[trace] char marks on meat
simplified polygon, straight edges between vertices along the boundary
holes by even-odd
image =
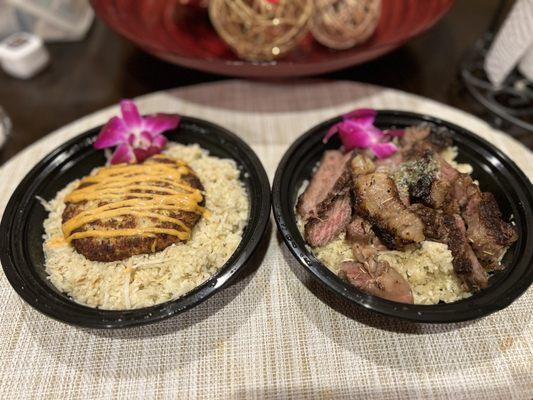
[[[452,263],[456,274],[471,288],[475,290],[481,289],[487,287],[487,273],[479,262],[467,239],[465,224],[459,215],[453,214],[447,214],[441,211],[432,209],[421,204],[415,204],[410,207],[420,218],[424,224],[424,232],[427,238],[446,244],[451,252],[453,257]]]
[[[408,244],[422,242],[424,238],[422,221],[413,213],[409,210],[401,200],[394,180],[384,173],[372,172],[371,161],[360,155],[352,161],[353,186],[355,198],[355,207],[357,214],[368,220],[372,225],[374,231],[383,242],[390,248],[401,248]]]
[[[491,193],[483,193],[469,175],[460,173],[431,149],[425,149],[422,153],[418,153],[419,157],[404,164],[400,169],[396,181],[406,186],[412,203],[421,203],[429,207],[441,210],[448,214],[460,215],[467,227],[466,235],[476,256],[486,269],[492,269],[499,268],[499,261],[508,246],[517,240],[516,228],[503,220],[496,201]]]
[[[446,127],[438,126],[431,124],[420,124],[420,125],[409,127],[404,130],[404,134],[400,139],[400,151],[405,160],[414,158],[419,154],[429,150],[436,152],[440,152],[453,144],[452,138],[452,134]]]
[[[343,154],[340,150],[331,150],[325,152],[318,167],[304,193],[300,195],[296,207],[298,212],[304,220],[317,216],[322,212],[326,211],[334,199],[338,196],[348,191],[348,186],[350,179],[350,172],[349,167],[352,153]]]
[[[425,124],[405,129],[404,135],[396,140],[400,151],[385,159],[373,161],[364,155],[343,154],[339,151],[327,151],[306,190],[298,199],[297,210],[305,223],[305,239],[311,247],[324,246],[345,230],[347,241],[351,243],[354,261],[345,261],[340,266],[338,275],[364,292],[394,301],[412,303],[413,298],[409,283],[386,262],[378,260],[379,252],[388,249],[397,249],[429,239],[446,244],[453,255],[453,268],[458,277],[472,290],[480,290],[488,285],[487,270],[498,268],[499,261],[508,246],[518,239],[516,229],[503,219],[494,196],[490,193],[483,193],[469,175],[460,173],[440,155],[441,151],[452,145],[451,133],[447,128]]]
[[[456,180],[462,175],[441,157],[430,149],[426,149],[420,153],[415,158],[405,162],[394,172],[394,178],[398,185],[401,191],[407,193],[411,203],[421,203],[427,206],[440,209],[445,208],[454,208],[453,197],[452,193]]]
[[[351,219],[352,209],[350,194],[346,193],[336,197],[329,205],[326,209],[320,211],[318,216],[310,218],[305,225],[305,238],[308,244],[312,247],[324,246],[334,239],[345,230]]]
[[[477,256],[482,263],[491,269],[498,268],[500,259],[503,255],[509,245],[516,241],[518,237],[515,227],[504,221],[493,194],[487,192],[483,193],[479,192],[470,197],[463,216],[468,226],[467,233],[468,237]]]

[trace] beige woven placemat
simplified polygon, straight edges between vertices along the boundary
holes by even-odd
[[[406,398],[533,399],[533,355],[532,288],[506,310],[477,321],[450,325],[417,325],[389,320],[359,311],[347,315],[336,311],[313,294],[300,282],[290,268],[295,263],[272,228],[259,260],[252,264],[249,275],[189,312],[154,325],[122,331],[96,331],[74,328],[44,317],[22,302],[0,272],[0,399],[26,398],[49,399],[77,398],[92,399],[115,397],[131,399],[171,398],[250,398],[351,398],[401,399]],[[241,135],[257,152],[272,179],[277,163],[290,143],[307,129],[320,121],[356,107],[404,109],[438,116],[468,128],[489,140],[514,159],[529,177],[533,177],[533,155],[518,143],[470,115],[435,102],[393,90],[346,82],[309,82],[294,84],[273,84],[227,81],[143,96],[138,102],[143,112],[177,112],[213,121]],[[0,210],[4,208],[9,196],[25,173],[44,155],[65,140],[105,121],[118,111],[114,106],[70,124],[31,146],[7,163],[0,171]],[[327,296],[323,297],[332,305],[342,310],[343,306]]]

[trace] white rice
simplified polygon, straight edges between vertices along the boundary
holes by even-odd
[[[458,155],[458,150],[456,146],[451,146],[446,148],[440,153],[444,160],[450,164],[454,168],[461,173],[470,174],[473,172],[473,168],[470,164],[466,163],[459,163],[455,161],[455,160]]]
[[[118,262],[96,262],[88,260],[71,246],[64,244],[59,246],[52,240],[63,237],[61,227],[65,196],[75,188],[78,181],[72,182],[45,206],[50,213],[44,224],[45,231],[44,240],[45,266],[50,280],[58,290],[68,294],[75,302],[92,307],[114,310],[141,308],[178,298],[201,284],[220,269],[238,247],[249,215],[249,201],[244,187],[239,178],[239,171],[234,161],[212,157],[197,145],[186,146],[169,142],[165,153],[187,162],[197,174],[205,188],[206,207],[212,214],[211,219],[202,218],[192,231],[192,237],[188,242],[172,245],[155,254],[134,256]]]

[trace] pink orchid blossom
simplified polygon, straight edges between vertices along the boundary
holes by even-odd
[[[380,159],[386,158],[392,155],[397,151],[397,146],[390,141],[394,137],[403,136],[403,130],[387,130],[383,131],[373,125],[377,112],[371,109],[358,109],[344,115],[342,121],[332,126],[324,138],[324,144],[334,135],[338,134],[340,139],[344,146],[346,151],[354,149],[369,149]]]
[[[116,116],[110,119],[107,123],[101,130],[94,144],[95,149],[101,149],[117,146],[110,160],[110,164],[130,163],[141,162],[152,155],[160,153],[167,142],[167,138],[162,133],[176,128],[180,121],[180,116],[171,114],[156,114],[143,117],[140,114],[135,103],[131,100],[122,100],[120,103],[122,118]]]

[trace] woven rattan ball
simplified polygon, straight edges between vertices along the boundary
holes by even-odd
[[[241,58],[253,61],[270,61],[282,56],[295,47],[308,31],[308,23],[313,13],[313,0],[209,0],[209,14],[212,23],[218,33]]]
[[[315,39],[322,44],[333,49],[346,49],[352,47],[365,41],[373,34],[378,24],[381,11],[381,0],[315,0],[315,12],[311,22],[311,31]]]

